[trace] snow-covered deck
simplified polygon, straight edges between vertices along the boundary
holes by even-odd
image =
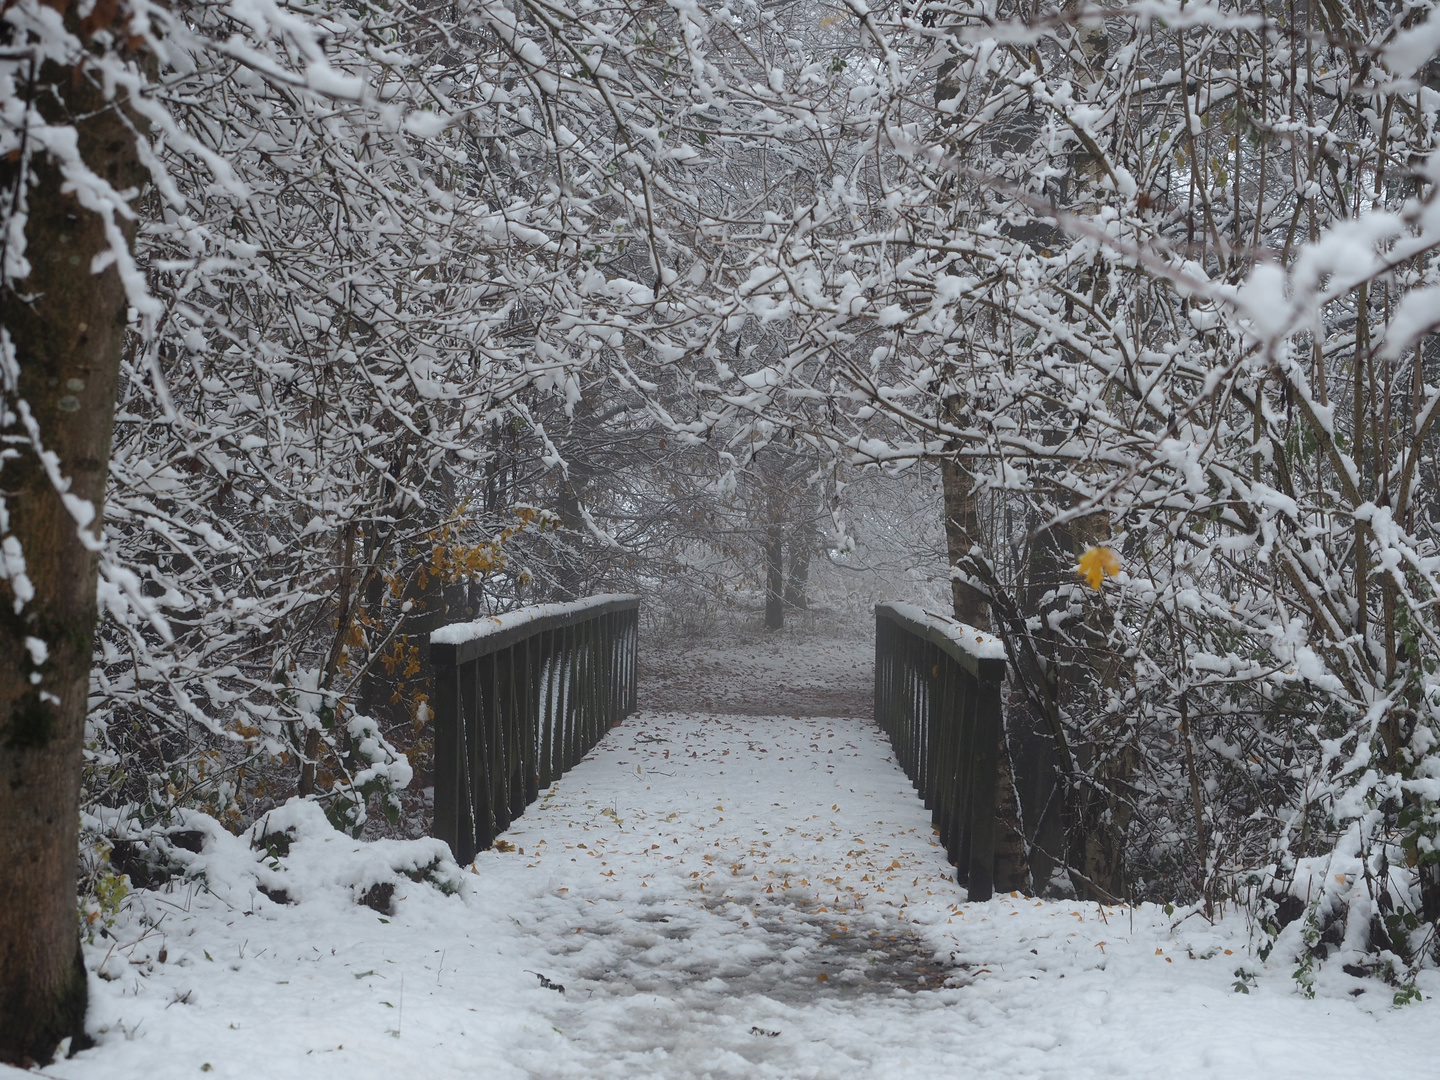
[[[1299,998],[1287,970],[1270,970],[1249,954],[1239,918],[1212,928],[1198,916],[1004,896],[968,905],[910,787],[869,720],[643,713],[617,728],[503,837],[511,849],[483,852],[452,897],[421,883],[399,889],[389,916],[354,904],[354,883],[404,861],[402,850],[375,850],[309,824],[289,856],[293,904],[279,905],[256,890],[265,857],[225,835],[206,847],[213,892],[140,893],[106,940],[89,950],[98,1046],[45,1072],[69,1080],[156,1080],[167,1077],[316,1078],[691,1078],[1176,1077],[1314,1077],[1332,1075],[1364,1045],[1367,1068],[1377,1075],[1421,1076],[1440,1047],[1434,1002],[1392,1011],[1385,987],[1325,969],[1316,1001]],[[1234,992],[1239,968],[1255,973],[1251,994]]]

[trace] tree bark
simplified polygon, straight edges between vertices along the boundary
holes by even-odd
[[[594,468],[591,455],[598,427],[603,424],[603,418],[596,416],[599,393],[583,394],[575,405],[565,440],[561,445],[567,471],[560,477],[557,504],[560,527],[555,594],[560,601],[573,601],[583,596],[592,574],[587,554],[592,544],[589,522],[584,510],[594,478]]]
[[[978,505],[969,475],[950,457],[941,460],[941,470],[947,549],[951,574],[953,612],[957,620],[982,629],[990,628],[989,608],[982,591],[955,575],[956,569],[980,537]],[[1026,842],[1022,826],[1008,741],[1003,732],[996,759],[997,773],[996,838],[993,881],[996,892],[1027,891],[1031,888]],[[952,403],[952,417],[959,409]]]
[[[783,557],[784,525],[780,522],[771,522],[766,527],[764,548],[766,575],[766,588],[764,624],[767,629],[777,630],[783,627],[784,613],[783,580]]]
[[[101,218],[61,189],[65,180],[56,166],[38,155],[22,177],[23,160],[0,163],[6,199],[19,195],[29,204],[25,230],[29,276],[0,290],[0,321],[13,347],[14,377],[4,375],[0,433],[11,456],[0,473],[0,497],[8,516],[8,575],[0,580],[0,1062],[48,1062],[64,1037],[83,1043],[87,997],[76,899],[82,748],[97,610],[97,560],[48,476],[24,420],[29,410],[45,452],[55,454],[72,496],[95,509],[91,537],[99,532],[127,313],[127,298],[115,266],[93,274],[92,261],[110,248]],[[74,124],[84,162],[120,192],[144,181],[132,132],[114,103],[81,71],[46,63],[35,81],[36,106],[49,124]],[[23,578],[13,554],[23,553]]]
[[[982,592],[956,575],[957,569],[979,537],[978,507],[969,474],[948,456],[940,462],[944,506],[947,552],[951,576],[953,611],[956,619],[981,629],[989,629],[988,606]]]
[[[807,520],[790,528],[786,543],[788,554],[788,572],[786,576],[784,591],[785,606],[793,610],[804,610],[808,608],[808,576],[811,557],[816,545],[817,531],[813,521]]]

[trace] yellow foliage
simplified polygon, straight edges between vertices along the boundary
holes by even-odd
[[[1084,578],[1092,589],[1100,589],[1105,576],[1115,576],[1121,568],[1121,560],[1111,547],[1097,546],[1088,549],[1080,558],[1077,573]]]
[[[505,567],[506,559],[501,549],[510,539],[533,528],[558,527],[558,519],[554,514],[532,507],[516,507],[517,524],[506,526],[495,537],[473,543],[463,542],[461,532],[468,521],[463,514],[426,534],[430,546],[430,559],[418,570],[418,583],[423,591],[432,577],[448,583],[454,583],[486,576]]]
[[[394,641],[389,650],[379,656],[379,660],[386,670],[387,675],[394,676],[398,670],[403,678],[411,678],[420,672],[421,664],[419,647],[409,644],[409,636],[401,636]]]

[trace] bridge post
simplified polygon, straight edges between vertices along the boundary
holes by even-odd
[[[458,686],[459,668],[454,665],[435,664],[434,669],[434,765],[433,834],[448,844],[458,861],[469,861],[462,858],[460,815],[462,763],[465,756],[462,750]]]
[[[1003,730],[1001,705],[1005,663],[1001,660],[981,660],[978,664],[975,710],[975,728],[970,779],[971,803],[971,838],[970,861],[967,890],[972,901],[988,899],[993,893],[996,825],[998,752]]]

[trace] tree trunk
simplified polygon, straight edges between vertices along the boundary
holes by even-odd
[[[789,561],[784,590],[785,607],[795,610],[804,610],[808,608],[808,575],[811,557],[816,545],[816,528],[813,521],[805,521],[791,529],[787,542]]]
[[[10,529],[4,537],[7,576],[0,578],[0,863],[0,1061],[48,1062],[62,1038],[84,1042],[86,975],[80,952],[76,895],[82,748],[97,609],[97,555],[89,549],[42,463],[24,420],[28,409],[46,454],[53,453],[79,507],[95,511],[87,540],[99,532],[128,303],[116,267],[92,274],[92,260],[110,249],[101,218],[64,193],[60,169],[37,155],[26,176],[19,175],[22,161],[0,163],[7,201],[21,183],[28,210],[25,229],[29,276],[0,290],[0,320],[14,347],[15,376],[4,375],[0,433],[14,457],[4,462],[0,487]],[[75,124],[84,161],[117,190],[137,187],[143,180],[132,134],[115,108],[83,73],[47,62],[35,83],[37,107],[49,124]]]
[[[956,574],[957,569],[980,538],[979,508],[970,476],[952,457],[945,457],[940,462],[947,548],[951,576],[953,611],[955,619],[981,629],[990,629],[990,618],[988,605],[982,592]],[[997,755],[997,775],[996,836],[993,881],[997,892],[1028,890],[1030,886],[1027,846],[1022,826],[1008,741],[1003,733]],[[953,420],[959,416],[961,403],[953,398],[946,402],[947,417]]]
[[[563,602],[577,600],[584,594],[592,576],[588,555],[592,545],[590,524],[584,511],[594,477],[594,467],[589,455],[601,419],[596,416],[599,393],[585,394],[576,402],[565,439],[560,445],[567,471],[560,477],[557,504],[560,522],[555,583],[555,597]]]
[[[953,611],[957,620],[982,629],[991,627],[988,606],[982,592],[954,573],[979,538],[979,517],[977,503],[969,475],[951,458],[941,460],[942,489],[944,500],[947,549],[951,571]],[[997,771],[996,841],[993,882],[997,893],[1030,889],[1030,871],[1008,741],[1003,735],[996,757]]]
[[[983,593],[957,575],[957,569],[979,537],[978,508],[970,477],[955,461],[948,457],[941,460],[941,470],[947,549],[951,577],[953,610],[956,619],[981,629],[989,629],[988,607]]]
[[[783,523],[773,522],[767,525],[765,536],[766,591],[764,625],[767,629],[776,630],[782,628],[784,615],[783,580],[783,552],[784,530]]]
[[[583,547],[587,526],[582,510],[582,488],[576,463],[571,462],[569,475],[561,479],[557,503],[557,509],[560,522],[560,537],[558,542],[555,595],[561,601],[572,601],[579,598],[582,590],[584,572]]]

